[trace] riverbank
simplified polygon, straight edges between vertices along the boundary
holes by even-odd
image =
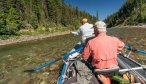
[[[146,25],[141,25],[143,26],[117,26],[111,28],[146,28]]]
[[[67,32],[59,32],[47,34],[42,34],[33,36],[29,35],[23,35],[18,38],[13,38],[5,40],[1,40],[0,38],[0,46],[5,45],[18,43],[28,41],[35,40],[39,40],[50,37],[61,35],[69,34],[69,31],[65,31]]]

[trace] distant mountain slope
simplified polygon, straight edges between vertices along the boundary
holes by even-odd
[[[109,16],[105,19],[105,21],[108,25],[108,27],[118,26],[133,25],[142,25],[146,23],[146,0],[127,0],[123,6],[119,9],[119,11]]]

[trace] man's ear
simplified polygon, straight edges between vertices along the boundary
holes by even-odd
[[[100,33],[99,32],[98,29],[94,29],[94,32],[96,36]]]

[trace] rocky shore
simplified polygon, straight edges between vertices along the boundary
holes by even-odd
[[[69,34],[69,32],[57,32],[55,33],[48,34],[44,34],[33,36],[27,35],[23,35],[16,39],[16,38],[9,39],[5,40],[1,40],[0,38],[0,46],[5,45],[17,43],[28,41],[35,40],[39,40],[50,37],[55,36],[67,34]]]

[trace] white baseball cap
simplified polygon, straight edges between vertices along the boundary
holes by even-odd
[[[102,21],[98,21],[94,24],[94,28],[97,28],[99,32],[106,32],[106,24]]]

